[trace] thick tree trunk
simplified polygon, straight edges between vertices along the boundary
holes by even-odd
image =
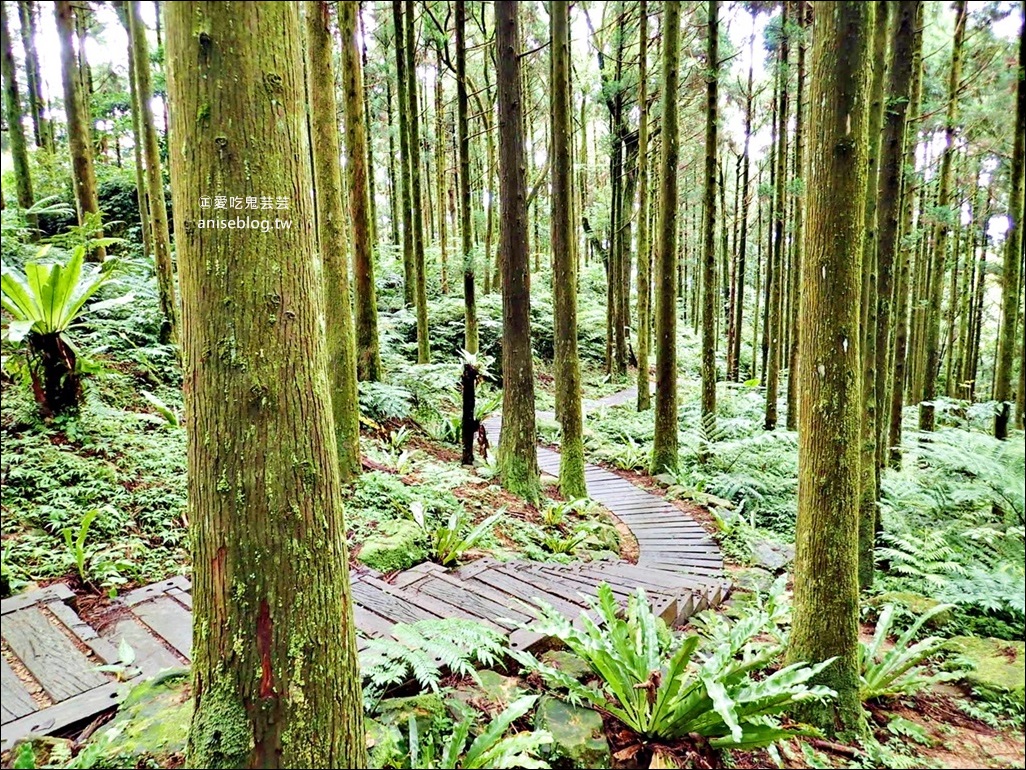
[[[808,708],[803,715],[830,734],[862,732],[863,716],[859,695],[858,558],[859,453],[861,401],[860,311],[853,299],[860,291],[867,147],[870,58],[874,5],[860,2],[838,2],[817,6],[813,34],[807,223],[800,309],[799,478],[794,581],[794,617],[788,652],[788,660],[813,662],[836,658],[819,679],[838,693],[835,700]]]
[[[527,226],[526,189],[518,26],[518,3],[513,0],[501,0],[495,3],[495,38],[497,67],[501,226],[500,231],[503,313],[503,420],[498,451],[498,464],[502,485],[511,492],[534,502],[540,493],[536,440],[533,362],[530,321],[530,268],[526,234]]]
[[[946,211],[935,226],[934,246],[927,285],[927,306],[924,333],[924,369],[922,373],[923,393],[919,409],[919,428],[923,431],[933,431],[935,426],[935,400],[937,396],[937,381],[940,365],[940,323],[945,267],[947,263],[947,244],[951,228]],[[951,65],[948,82],[948,92],[945,125],[945,141],[941,164],[937,208],[942,211],[949,208],[951,195],[951,171],[955,148],[954,143],[958,110],[958,94],[961,78],[962,52],[967,17],[965,0],[956,0],[956,18]]]
[[[355,333],[352,309],[346,234],[345,195],[339,159],[341,154],[336,99],[330,4],[325,0],[309,0],[305,5],[310,127],[317,228],[316,232],[325,282],[324,307],[331,399],[341,479],[345,482],[360,472],[359,417],[357,394]],[[359,162],[350,157],[349,163]]]
[[[78,61],[74,49],[73,37],[75,26],[73,4],[68,0],[57,0],[55,9],[60,47],[65,110],[79,225],[83,224],[88,215],[99,213],[97,186],[93,164],[92,144],[87,104],[82,91]],[[106,259],[105,247],[97,247],[88,256],[89,260],[100,262]]]
[[[1017,90],[1016,127],[1012,161],[1010,172],[1011,182],[1008,216],[1010,227],[1006,235],[1005,252],[1002,279],[1002,314],[995,377],[995,399],[997,403],[994,425],[994,436],[999,439],[1007,439],[1012,412],[1012,374],[1014,363],[1021,275],[1020,270],[1023,247],[1023,232],[1024,176],[1026,172],[1026,160],[1024,156],[1024,139],[1022,127],[1026,121],[1026,34],[1026,21],[1020,35],[1020,46]],[[1026,3],[1022,11],[1026,19]]]
[[[677,104],[680,73],[680,3],[675,0],[666,0],[663,4],[663,54],[661,84],[661,147],[659,209],[654,283],[656,375],[654,438],[651,471],[653,475],[677,469],[679,455],[676,342],[677,288],[677,218],[678,200],[677,171],[679,159],[679,118]]]
[[[23,123],[23,110],[16,75],[7,15],[7,3],[4,3],[0,31],[0,59],[4,96],[4,105],[15,178],[18,204],[22,210],[29,210],[34,202],[34,197],[27,148],[27,143]],[[27,224],[32,231],[32,240],[37,238],[38,218],[34,215],[26,215]]]
[[[577,344],[577,278],[575,266],[575,231],[571,217],[573,196],[572,192],[569,3],[564,0],[556,0],[550,4],[551,102],[551,244],[553,260],[553,292],[556,400],[560,423],[560,491],[569,500],[588,496],[584,475],[584,459],[580,372]]]
[[[649,159],[648,91],[647,87],[648,69],[648,25],[647,0],[641,0],[639,7],[640,13],[639,46],[639,94],[638,101],[640,108],[639,133],[639,165],[638,188],[639,196],[638,233],[637,311],[638,321],[637,344],[637,408],[639,412],[651,408],[650,381],[651,306],[652,294],[651,264],[649,225]]]
[[[348,178],[349,210],[352,226],[352,266],[354,298],[356,361],[358,379],[366,381],[379,381],[384,377],[380,359],[377,322],[377,303],[374,276],[373,243],[373,228],[371,215],[369,181],[372,175],[367,164],[369,138],[366,132],[363,71],[358,39],[357,19],[358,5],[353,3],[340,3],[338,9],[341,44],[341,61],[345,125],[345,138]]]
[[[718,111],[719,43],[718,16],[718,0],[709,0],[707,25],[705,161],[702,278],[702,328],[701,405],[702,433],[708,441],[715,434],[716,416],[716,365],[715,354],[716,342],[715,327],[717,310],[715,285],[716,253],[715,237],[717,214],[716,206]],[[699,455],[704,459],[709,452],[704,446]]]
[[[149,53],[145,26],[141,20],[139,0],[132,0],[129,4],[129,24],[138,102],[140,110],[140,130],[145,158],[145,175],[147,191],[148,213],[152,231],[152,241],[162,319],[160,338],[162,342],[178,343],[178,303],[176,295],[174,269],[171,256],[171,245],[158,140],[150,105],[152,94],[149,65]]]
[[[316,246],[305,108],[298,4],[175,2],[167,6],[170,101],[174,118],[170,153],[184,311],[185,393],[193,558],[193,713],[187,760],[191,767],[365,767],[366,754],[339,471],[327,373],[328,355],[320,322],[325,295],[314,264]],[[256,229],[211,230],[197,225],[210,214],[198,208],[198,195],[217,192],[254,196],[277,193],[288,198],[291,227],[269,234]]]

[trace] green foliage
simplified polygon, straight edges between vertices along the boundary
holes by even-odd
[[[783,649],[778,645],[758,642],[757,638],[770,622],[765,612],[757,612],[721,628],[706,650],[700,650],[702,636],[674,636],[652,610],[642,589],[629,599],[625,615],[621,616],[612,590],[604,584],[598,587],[598,598],[575,625],[545,603],[539,601],[540,619],[531,624],[532,630],[553,635],[589,665],[598,679],[597,687],[585,686],[570,676],[521,652],[514,655],[528,668],[537,671],[547,683],[566,691],[565,697],[573,703],[582,702],[613,715],[645,740],[675,740],[694,733],[706,737],[716,747],[750,748],[769,744],[799,732],[772,719],[800,701],[828,698],[834,693],[826,688],[808,685],[809,680],[831,663],[832,659],[812,667],[801,664],[787,666],[758,679]]]
[[[389,688],[414,679],[422,688],[437,692],[444,671],[477,679],[475,665],[492,666],[504,655],[506,641],[504,636],[481,623],[462,619],[450,618],[438,620],[423,620],[410,624],[396,624],[392,630],[392,638],[381,637],[370,639],[367,646],[360,654],[360,667],[365,682],[364,695],[371,702],[375,702]]]
[[[88,579],[86,573],[85,566],[87,555],[86,544],[89,528],[93,521],[100,514],[100,509],[92,509],[83,516],[76,535],[71,527],[66,527],[61,530],[66,546],[74,561],[79,576],[84,582]]]
[[[552,742],[552,736],[546,731],[522,731],[507,735],[513,723],[524,716],[532,709],[538,696],[524,696],[511,703],[488,723],[467,746],[475,720],[468,716],[456,723],[451,734],[439,749],[432,740],[421,741],[415,717],[410,716],[409,723],[410,768],[438,768],[472,770],[488,768],[548,768],[548,764],[536,756],[541,747]]]
[[[938,605],[924,613],[903,633],[896,639],[893,647],[888,648],[884,645],[889,636],[896,609],[895,605],[887,605],[880,614],[873,639],[868,643],[860,641],[860,696],[863,701],[891,698],[900,695],[909,695],[935,683],[960,678],[961,674],[949,672],[930,674],[919,665],[928,658],[938,653],[943,645],[943,639],[931,637],[912,643],[919,630],[933,617],[949,609],[951,605]]]
[[[464,553],[475,546],[490,530],[503,514],[504,510],[497,512],[476,525],[467,534],[463,534],[469,525],[469,517],[457,511],[453,511],[444,525],[433,525],[428,519],[423,504],[419,501],[413,501],[409,509],[413,519],[429,538],[432,560],[443,566],[451,566],[457,563]]]

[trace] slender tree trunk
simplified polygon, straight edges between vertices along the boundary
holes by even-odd
[[[804,257],[805,203],[804,187],[806,179],[805,146],[806,118],[806,81],[807,38],[812,22],[812,6],[803,0],[799,0],[796,7],[800,32],[797,62],[797,86],[795,120],[795,175],[800,181],[794,202],[794,213],[793,262],[790,273],[791,300],[788,316],[788,380],[786,425],[789,430],[797,430],[798,422],[797,410],[798,400],[797,388],[799,380],[798,368],[800,364],[799,351],[798,317],[800,304],[801,283],[800,278],[802,261]]]
[[[861,315],[862,393],[862,421],[860,502],[859,519],[859,585],[863,590],[871,587],[874,575],[874,559],[879,479],[877,461],[877,408],[876,389],[878,300],[884,289],[878,288],[877,243],[879,161],[884,110],[889,24],[889,4],[876,1],[872,61],[873,71],[869,110],[867,171],[864,198],[864,229],[860,310]]]
[[[838,693],[835,700],[808,707],[802,715],[830,734],[848,735],[863,732],[862,704],[859,695],[858,556],[859,452],[861,413],[860,306],[851,300],[860,292],[867,148],[870,57],[874,4],[858,2],[838,2],[816,6],[813,35],[808,202],[800,312],[799,477],[794,588],[794,616],[787,659],[814,662],[837,658],[818,678]]]
[[[761,371],[760,384],[766,386],[768,381],[768,370],[771,300],[775,273],[773,256],[774,250],[774,222],[776,218],[776,181],[778,168],[777,157],[779,153],[779,122],[781,92],[782,68],[778,65],[775,69],[771,114],[771,136],[769,161],[771,193],[769,197],[766,237],[766,254],[765,259],[763,307],[761,347]]]
[[[320,321],[324,299],[314,262],[316,246],[306,122],[299,8],[297,4],[176,2],[167,6],[170,99],[175,121],[170,152],[184,311],[185,393],[193,563],[193,713],[187,760],[191,767],[366,767],[362,701],[348,571],[340,480],[327,374],[328,358]],[[209,213],[198,208],[198,195],[215,178],[220,188],[243,195],[288,192],[292,226],[269,235],[250,228],[225,233],[197,226]],[[252,99],[258,92],[275,98]]]
[[[145,174],[149,215],[152,231],[153,249],[162,319],[160,338],[163,343],[178,343],[178,303],[176,295],[174,269],[172,262],[170,236],[158,140],[150,104],[152,97],[149,63],[149,53],[145,26],[142,21],[139,0],[132,0],[129,4],[130,44],[133,50],[134,70],[140,114],[140,130],[145,158]]]
[[[345,125],[345,140],[348,178],[349,212],[352,225],[352,266],[354,297],[356,363],[358,378],[364,381],[380,381],[383,376],[379,350],[377,323],[377,304],[375,287],[369,181],[371,174],[367,164],[368,138],[366,131],[363,72],[357,37],[357,23],[358,3],[340,3],[338,7],[339,27],[341,43],[341,62]]]
[[[414,256],[414,222],[420,230],[420,213],[414,215],[412,207],[412,151],[410,137],[410,127],[409,79],[407,75],[407,58],[405,52],[405,38],[403,22],[403,0],[392,0],[393,23],[395,36],[397,87],[397,107],[399,122],[402,192],[401,205],[403,209],[402,229],[404,278],[404,304],[408,307],[414,305],[415,292],[417,280],[417,263]]]
[[[372,267],[374,251],[379,242],[376,185],[376,178],[373,145],[374,145],[371,121],[372,110],[370,99],[371,86],[364,80],[362,87],[363,116],[366,151],[366,161],[369,209],[370,237],[370,253]],[[358,12],[358,27],[361,40],[368,41],[364,16],[365,5],[361,3]],[[361,77],[365,76],[367,72],[367,54],[368,46],[365,42],[360,49]]]
[[[74,10],[70,0],[56,0],[56,18],[60,46],[65,109],[79,224],[83,224],[89,214],[99,214],[98,194],[94,169],[87,103],[83,97],[77,58],[75,54],[73,41],[74,29]],[[88,258],[92,261],[101,262],[106,259],[106,250],[103,246],[93,249]],[[102,231],[96,234],[102,237]]]
[[[406,94],[408,101],[408,120],[410,160],[411,206],[413,233],[412,239],[415,283],[414,296],[417,324],[418,363],[424,364],[430,362],[430,346],[427,307],[423,211],[420,159],[420,139],[415,52],[416,39],[414,27],[415,10],[413,0],[406,0],[404,17],[406,70],[407,83]]]
[[[1023,232],[1024,176],[1026,172],[1026,160],[1024,156],[1024,140],[1022,127],[1026,121],[1026,34],[1026,20],[1020,35],[1020,45],[1017,90],[1016,125],[1012,162],[1010,171],[1011,181],[1008,216],[1010,227],[1006,235],[1005,252],[1002,279],[1002,314],[995,377],[995,399],[997,403],[994,425],[994,437],[1007,440],[1012,411],[1012,394],[1011,385],[1017,325],[1021,275],[1020,270],[1023,248]],[[1026,4],[1023,4],[1023,14],[1026,19]]]
[[[444,295],[449,293],[448,269],[447,218],[445,199],[445,182],[447,166],[444,130],[442,72],[442,60],[441,45],[440,41],[436,45],[436,70],[434,88],[435,132],[436,198],[438,209],[438,227],[441,263],[441,291]]]
[[[702,364],[701,368],[702,390],[701,402],[702,432],[707,442],[715,435],[716,417],[716,388],[715,333],[716,307],[715,284],[716,252],[715,235],[717,215],[716,206],[716,178],[718,163],[717,155],[719,51],[718,0],[709,0],[707,29],[705,163],[703,233],[702,308]],[[699,456],[704,459],[708,454],[708,448],[703,448]]]
[[[947,260],[947,244],[950,231],[947,209],[950,205],[951,185],[951,169],[955,149],[954,142],[958,112],[958,91],[961,79],[962,51],[966,25],[966,0],[956,0],[956,20],[951,65],[948,83],[948,94],[945,125],[945,142],[942,156],[937,206],[942,213],[941,219],[935,227],[933,256],[927,289],[928,303],[925,327],[925,368],[923,374],[923,399],[920,404],[919,425],[921,431],[933,431],[935,426],[935,409],[934,402],[937,396],[937,380],[940,364],[940,323],[945,267]]]
[[[347,258],[345,195],[339,159],[341,155],[333,60],[330,4],[325,0],[308,0],[305,7],[307,60],[309,84],[310,126],[317,228],[316,232],[325,281],[325,320],[331,396],[341,479],[347,481],[360,472],[359,421],[357,393],[355,336]],[[363,156],[348,158],[351,165]],[[351,27],[342,32],[352,38]]]
[[[675,0],[666,0],[663,4],[663,55],[661,81],[661,146],[659,210],[655,267],[655,341],[656,365],[655,422],[651,471],[653,475],[677,469],[679,455],[676,342],[677,288],[677,218],[678,200],[677,171],[679,159],[679,118],[677,106],[680,72],[680,3]]]
[[[11,39],[8,27],[7,4],[4,2],[0,32],[0,64],[2,64],[2,76],[4,96],[4,105],[14,169],[18,205],[23,210],[29,210],[34,203],[34,197],[23,122],[23,110],[15,70]],[[27,214],[26,220],[31,232],[32,241],[37,238],[38,218],[32,214]]]
[[[18,4],[21,42],[25,53],[26,76],[29,102],[33,125],[35,147],[51,153],[54,151],[52,128],[51,122],[46,118],[46,103],[43,96],[42,79],[38,55],[35,43],[37,11],[37,5],[29,0],[19,0]]]
[[[745,136],[743,152],[740,215],[740,232],[737,245],[737,269],[736,294],[734,302],[734,328],[732,365],[727,378],[734,382],[739,382],[741,345],[744,314],[746,263],[749,218],[748,211],[751,204],[750,189],[750,142],[752,130],[754,93],[753,86],[754,65],[750,64],[745,99]],[[750,58],[754,57],[754,34],[749,47]],[[755,361],[754,350],[752,364],[754,371]]]
[[[129,72],[128,77],[132,110],[133,153],[134,157],[135,175],[144,260],[148,261],[153,255],[152,233],[150,224],[149,205],[144,166],[144,154],[141,123],[141,112],[135,71],[136,65],[133,48],[130,44],[127,51]],[[126,32],[130,36],[130,26],[127,2],[120,0],[113,5]]]
[[[513,0],[501,0],[495,3],[495,38],[497,66],[501,225],[500,229],[503,311],[503,421],[498,451],[498,462],[502,484],[511,492],[532,501],[537,500],[540,494],[535,422],[533,359],[531,344],[530,313],[530,265],[526,239],[527,224],[525,162],[524,153],[518,22],[518,3]]]
[[[389,149],[388,169],[389,175],[389,197],[390,211],[391,243],[398,246],[400,242],[400,236],[399,232],[400,222],[399,207],[406,204],[400,204],[400,181],[397,176],[395,165],[396,156],[394,135],[397,130],[393,123],[393,104],[391,83],[386,76],[385,82],[386,88],[386,104],[389,133],[388,139]]]
[[[761,253],[757,248],[756,252],[755,271],[754,296],[755,305],[753,311],[753,332],[751,350],[751,368],[750,379],[760,381],[763,374],[759,367],[760,337],[760,306],[762,273],[762,262]],[[763,233],[763,209],[761,196],[757,193],[756,197],[757,217],[757,223],[756,244],[761,244]],[[762,173],[760,168],[756,183],[757,192],[761,185]]]
[[[569,2],[556,0],[550,4],[551,102],[551,243],[553,258],[553,293],[556,397],[561,429],[559,486],[561,493],[569,500],[588,496],[584,475],[584,460],[580,373],[577,343],[577,292],[574,248],[575,232],[571,218],[572,204],[570,60]]]
[[[640,108],[639,131],[639,173],[638,184],[639,196],[638,231],[637,313],[638,317],[637,350],[638,369],[637,376],[637,409],[642,412],[651,408],[650,383],[651,302],[652,296],[651,261],[649,239],[649,162],[648,91],[647,87],[648,69],[647,63],[648,51],[648,17],[647,0],[641,0],[639,5],[640,17],[639,40],[639,94],[638,101]]]

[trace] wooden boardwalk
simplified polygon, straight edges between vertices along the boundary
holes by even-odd
[[[562,564],[482,558],[452,571],[427,562],[390,578],[366,569],[351,572],[356,621],[361,649],[372,637],[390,636],[395,624],[427,619],[457,617],[481,621],[506,635],[514,649],[530,649],[545,639],[531,628],[535,599],[543,600],[574,620],[584,609],[600,583],[608,583],[621,601],[643,586],[656,612],[670,623],[683,623],[691,614],[721,602],[729,591],[718,546],[696,521],[661,498],[604,469],[588,464],[585,474],[590,496],[607,508],[631,530],[639,545],[638,564],[614,561]],[[50,733],[84,724],[113,707],[124,686],[113,673],[97,672],[98,665],[118,664],[120,643],[125,640],[136,654],[131,668],[121,677],[151,676],[165,669],[189,665],[192,635],[191,584],[182,576],[131,591],[120,598],[108,624],[97,630],[85,623],[68,604],[74,593],[60,584],[2,601],[2,750],[30,733]],[[559,454],[539,447],[540,470],[558,476]],[[489,437],[498,438],[501,422],[497,417],[484,421]],[[634,396],[615,394],[623,404]]]

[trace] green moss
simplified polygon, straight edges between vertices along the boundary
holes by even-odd
[[[423,531],[412,521],[385,522],[381,534],[371,535],[365,540],[356,558],[367,566],[384,573],[407,569],[427,559],[427,550],[424,543]]]
[[[238,693],[227,681],[220,680],[202,697],[199,710],[193,716],[188,745],[188,766],[216,769],[245,768],[248,764],[248,760],[254,746],[252,726]]]
[[[611,751],[604,732],[602,719],[598,712],[585,708],[572,706],[553,696],[543,696],[538,702],[534,725],[537,730],[548,730],[554,738],[548,750],[551,759],[563,766],[574,768],[609,768],[611,764]]]
[[[530,467],[530,463],[514,456],[512,452],[503,452],[500,446],[499,457],[499,467],[502,486],[509,492],[522,498],[531,503],[536,503],[540,501],[541,493],[540,483],[538,474]]]
[[[953,637],[945,643],[945,649],[957,653],[959,662],[972,666],[966,676],[966,680],[983,698],[997,700],[1008,695],[1022,703],[1026,700],[1026,644],[1022,641],[1005,641],[1000,639],[961,636]]]
[[[395,726],[405,735],[407,733],[410,717],[416,720],[419,734],[423,736],[433,731],[442,730],[452,725],[448,709],[442,696],[437,693],[425,693],[417,696],[386,699],[378,703],[376,720],[383,726]]]

